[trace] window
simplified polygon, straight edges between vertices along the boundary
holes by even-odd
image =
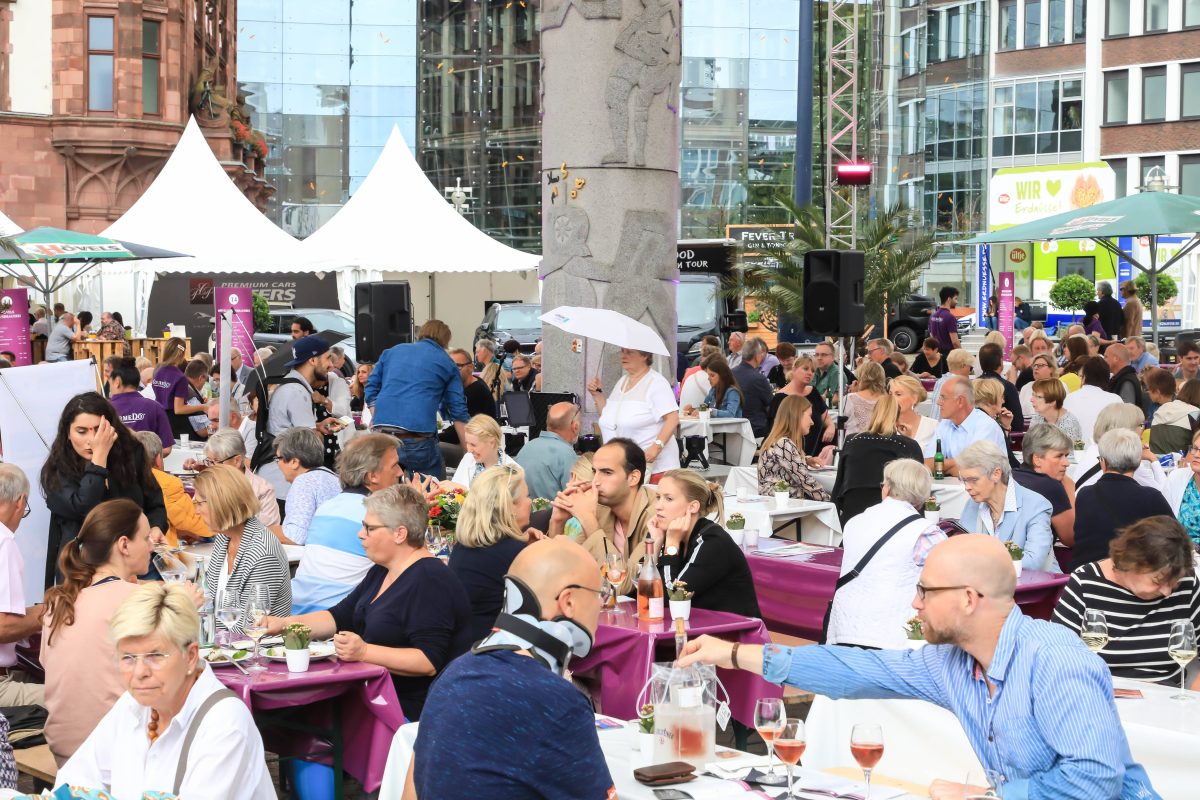
[[[1062,80],[1061,86],[1059,115],[1060,113],[1059,126],[1061,130],[1059,152],[1076,152],[1082,150],[1082,139],[1081,135],[1082,121],[1082,80]]]
[[[936,63],[942,60],[940,48],[941,28],[941,12],[933,10],[928,13],[927,20],[927,63]]]
[[[1191,119],[1200,118],[1200,62],[1181,65],[1181,119]]]
[[[1087,0],[1073,0],[1073,41],[1083,41],[1086,36],[1087,6]]]
[[[1024,6],[1025,16],[1025,22],[1023,46],[1027,48],[1041,47],[1041,0],[1025,0]]]
[[[1200,196],[1200,155],[1185,155],[1180,157],[1180,169],[1179,190],[1182,195],[1191,196]]]
[[[160,106],[161,25],[159,21],[144,20],[142,26],[142,109],[144,114],[157,116],[161,113]]]
[[[1200,26],[1200,0],[1184,0],[1184,21],[1183,23],[1185,27],[1196,27]]]
[[[1057,279],[1059,280],[1068,275],[1079,275],[1094,283],[1095,279],[1095,257],[1058,257],[1056,261],[1057,271]]]
[[[1016,0],[1001,0],[999,7],[999,40],[998,44],[1000,50],[1010,50],[1016,48],[1017,40],[1017,11]]]
[[[1144,22],[1144,32],[1148,33],[1153,32],[1165,31],[1167,27],[1168,5],[1168,0],[1145,0],[1145,4],[1144,11],[1145,15]]]
[[[995,87],[993,95],[992,156],[1011,156],[1013,152],[1013,86]]]
[[[1119,198],[1127,196],[1127,179],[1128,175],[1126,159],[1109,159],[1107,162],[1114,173],[1115,179],[1115,197]]]
[[[1125,124],[1128,120],[1128,71],[1105,72],[1105,101],[1104,124]]]
[[[114,19],[110,17],[88,17],[88,111],[113,111],[114,69]]]
[[[1166,76],[1165,67],[1142,68],[1142,122],[1149,122],[1164,121],[1166,117]]]
[[[1061,44],[1065,42],[1065,31],[1066,0],[1049,0],[1048,5],[1048,44]]]
[[[962,33],[962,24],[963,18],[962,7],[954,7],[949,10],[947,16],[947,58],[953,59],[965,57],[965,38]]]
[[[1035,153],[1036,141],[1038,84],[1034,82],[1026,82],[1015,86],[1015,132],[1014,155],[1031,155]]]
[[[1130,19],[1130,0],[1106,0],[1106,26],[1105,35],[1109,37],[1125,36],[1129,35]]]
[[[1082,103],[1082,80],[1077,79],[1028,81],[1011,85],[993,87],[992,153],[994,157],[1081,151]]]

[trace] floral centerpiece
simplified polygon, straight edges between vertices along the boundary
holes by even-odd
[[[533,511],[541,511],[550,508],[551,502],[548,498],[538,497],[531,501]]]
[[[640,731],[647,734],[654,734],[654,706],[651,704],[645,704],[638,710],[638,720]]]
[[[446,533],[451,534],[455,531],[459,515],[466,495],[460,492],[442,492],[435,495],[430,501],[428,516],[431,525],[439,525]]]
[[[309,646],[311,638],[311,627],[300,623],[293,623],[286,626],[283,631],[283,638],[285,650],[306,650]]]
[[[735,512],[729,515],[726,521],[727,530],[744,530],[746,523],[745,517],[741,513]]]
[[[784,480],[779,480],[774,483],[773,488],[776,493],[785,493],[789,492],[790,488],[789,484]]]
[[[1024,557],[1024,551],[1022,547],[1013,541],[1007,541],[1005,545],[1013,562],[1014,568],[1019,579],[1022,572],[1022,561]]]

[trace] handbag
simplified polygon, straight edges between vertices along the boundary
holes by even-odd
[[[837,592],[859,576],[879,550],[897,533],[906,526],[914,522],[924,520],[923,514],[914,514],[900,521],[879,538],[850,571],[838,578],[835,588],[835,598]],[[827,644],[828,631],[833,600],[831,599],[827,605],[822,624],[820,644]]]

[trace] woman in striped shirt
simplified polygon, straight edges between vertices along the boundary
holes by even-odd
[[[1102,611],[1107,623],[1109,642],[1098,654],[1108,665],[1114,677],[1144,680],[1169,684],[1179,681],[1179,666],[1166,654],[1171,623],[1187,619],[1200,628],[1200,583],[1197,579],[1195,552],[1181,525],[1172,517],[1160,515],[1143,519],[1123,529],[1110,544],[1110,557],[1084,565],[1074,571],[1061,596],[1052,617],[1053,621],[1079,632],[1086,611]]]

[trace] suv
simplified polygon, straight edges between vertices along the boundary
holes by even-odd
[[[533,354],[537,340],[542,337],[541,304],[496,302],[490,305],[485,312],[484,317],[474,334],[473,345],[482,339],[489,339],[502,346],[507,340],[514,339],[519,343],[521,353]]]
[[[253,339],[256,346],[261,347],[270,345],[275,347],[286,346],[291,342],[291,326],[295,318],[303,316],[309,320],[317,332],[328,330],[344,334],[348,337],[338,344],[345,350],[346,362],[342,371],[346,376],[353,375],[357,362],[355,342],[355,323],[352,316],[339,310],[324,308],[272,308],[270,312],[271,318],[271,326],[268,330],[255,332]]]

